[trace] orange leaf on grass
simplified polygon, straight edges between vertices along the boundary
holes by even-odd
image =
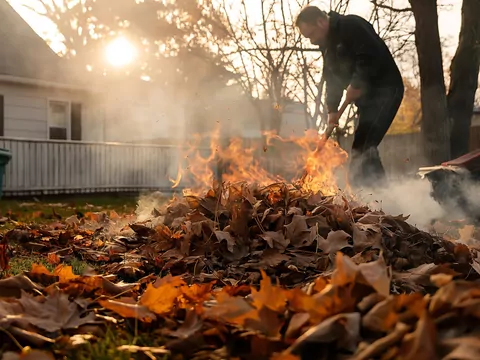
[[[67,266],[59,264],[56,268],[55,268],[53,273],[54,275],[59,277],[59,282],[62,283],[68,282],[78,277],[78,276],[74,274],[71,266]]]
[[[35,264],[32,264],[31,273],[37,275],[43,274],[48,275],[54,275],[44,266],[45,265],[33,263]]]

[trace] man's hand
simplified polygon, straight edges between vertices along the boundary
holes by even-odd
[[[338,112],[333,112],[328,114],[328,125],[331,126],[337,126],[339,125],[339,121],[340,115]]]
[[[362,94],[362,90],[360,89],[353,88],[350,84],[347,88],[346,95],[346,100],[349,104],[357,100]]]

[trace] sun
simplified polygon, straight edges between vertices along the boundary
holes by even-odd
[[[129,40],[124,37],[118,37],[110,42],[107,46],[105,50],[106,58],[108,62],[112,65],[116,67],[120,67],[125,66],[131,63],[135,59],[136,53],[136,49]]]

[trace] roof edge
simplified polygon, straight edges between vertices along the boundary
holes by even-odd
[[[44,80],[9,75],[0,74],[0,81],[3,82],[34,86],[61,89],[65,90],[86,91],[93,92],[95,88],[88,88],[90,87],[62,83]]]

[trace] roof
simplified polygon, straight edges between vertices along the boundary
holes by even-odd
[[[23,19],[10,5],[6,0],[0,0],[0,16],[2,20],[0,24],[0,42],[2,45],[2,49],[0,53],[0,75],[4,75],[46,81],[54,83],[80,85],[80,81],[74,78],[78,69],[72,70],[75,68],[69,64],[67,59],[59,57],[49,46]]]

